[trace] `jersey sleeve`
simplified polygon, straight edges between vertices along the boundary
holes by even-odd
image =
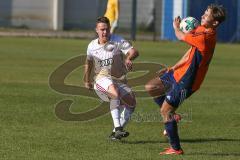
[[[205,47],[205,39],[204,41],[205,37],[205,33],[203,32],[197,32],[199,33],[186,34],[183,40],[184,41],[189,44],[198,48],[199,51],[203,51]]]
[[[125,39],[118,35],[112,34],[114,35],[111,35],[110,41],[116,42],[117,43],[119,48],[118,48],[122,53],[126,55],[129,51],[129,50],[133,48],[133,47],[130,41],[125,40]]]
[[[124,40],[121,42],[121,46],[120,49],[121,47],[121,52],[126,55],[129,51],[129,50],[133,48],[132,44],[128,41]]]

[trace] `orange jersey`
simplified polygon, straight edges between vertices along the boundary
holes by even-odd
[[[184,63],[177,67],[174,71],[174,77],[177,83],[181,83],[182,84],[184,88],[191,89],[193,92],[197,90],[200,86],[203,81],[208,69],[208,67],[214,52],[216,41],[216,31],[213,29],[208,29],[203,26],[198,26],[192,33],[188,34],[186,34],[183,40],[187,43],[191,45],[191,47],[187,52],[187,59]]]

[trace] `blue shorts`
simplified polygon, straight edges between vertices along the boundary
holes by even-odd
[[[167,89],[165,95],[162,96],[154,99],[157,104],[162,105],[164,101],[164,99],[167,103],[176,108],[188,97],[192,94],[190,90],[184,88],[182,84],[181,86],[181,83],[177,83],[173,76],[173,72],[166,72],[168,73],[164,73],[160,78],[165,88]]]

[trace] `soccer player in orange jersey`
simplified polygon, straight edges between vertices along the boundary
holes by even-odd
[[[162,116],[169,139],[170,147],[161,152],[160,151],[160,155],[169,154],[183,154],[178,133],[177,123],[173,116],[175,112],[178,107],[184,100],[190,96],[199,89],[203,81],[206,74],[214,52],[216,41],[216,29],[225,19],[225,10],[222,6],[211,4],[207,8],[201,18],[201,25],[194,30],[190,33],[186,34],[181,31],[179,27],[181,21],[180,17],[176,17],[173,22],[173,26],[177,39],[178,39],[191,45],[191,47],[179,61],[173,66],[164,70],[160,71],[161,75],[160,76],[149,81],[145,86],[145,88],[152,97],[154,97],[155,102],[161,107],[160,111]]]

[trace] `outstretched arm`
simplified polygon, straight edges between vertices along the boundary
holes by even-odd
[[[127,70],[132,70],[132,61],[139,56],[139,52],[134,48],[132,48],[128,51],[127,56],[125,60],[125,63]]]

